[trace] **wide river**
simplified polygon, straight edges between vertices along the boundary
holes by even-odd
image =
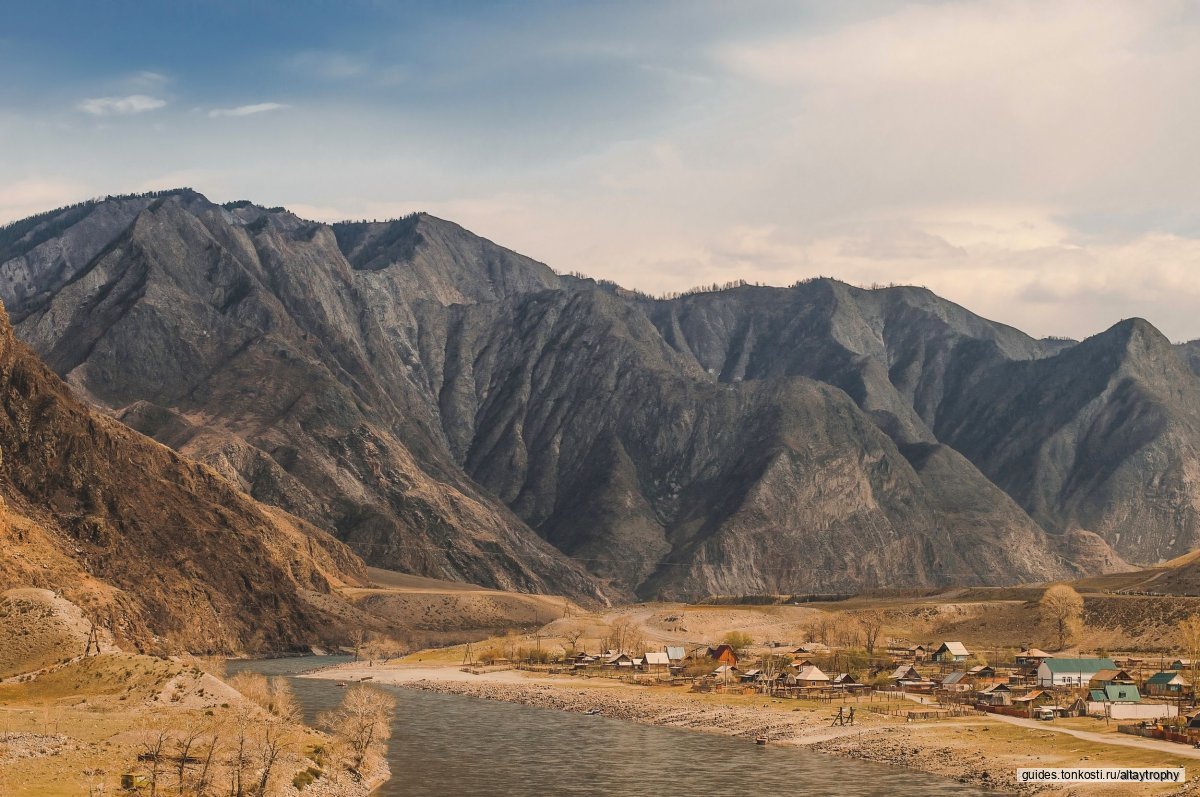
[[[533,797],[552,795],[693,794],[716,795],[792,794],[897,797],[934,797],[940,795],[984,795],[988,792],[912,771],[779,746],[760,747],[742,739],[494,701],[401,688],[389,688],[397,697],[397,711],[388,755],[392,776],[374,795],[395,797],[419,795]],[[309,722],[319,712],[336,706],[346,692],[332,680],[290,678]],[[229,671],[252,670],[268,675],[293,675],[346,659],[341,657],[297,658],[229,662]]]

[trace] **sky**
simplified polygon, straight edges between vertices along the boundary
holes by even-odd
[[[860,285],[915,284],[1034,335],[1088,336],[1130,316],[1146,317],[1174,341],[1200,337],[1200,6],[1171,1],[787,2],[321,2],[65,2],[5,0],[0,47],[0,223],[94,196],[190,185],[217,202],[244,198],[318,220],[389,218],[422,209],[546,263],[655,293],[738,279],[779,286],[820,274]]]

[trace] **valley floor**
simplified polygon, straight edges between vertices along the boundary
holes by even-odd
[[[1200,771],[1200,751],[1178,745],[1120,736],[1100,722],[1076,719],[1090,729],[1076,736],[1057,724],[1011,723],[990,714],[935,721],[911,722],[868,710],[882,705],[864,698],[857,705],[855,727],[830,727],[838,704],[750,695],[694,693],[683,687],[630,685],[614,679],[538,674],[508,669],[471,673],[449,664],[373,662],[341,665],[310,676],[348,681],[368,679],[372,682],[583,713],[597,713],[613,718],[740,737],[751,743],[758,736],[767,736],[772,744],[793,745],[831,754],[901,766],[1001,791],[1050,795],[1083,793],[1106,797],[1118,795],[1200,794],[1200,783],[1176,787],[1085,786],[1077,792],[1067,789],[1034,789],[1017,785],[1014,772],[1021,767],[1182,767]]]

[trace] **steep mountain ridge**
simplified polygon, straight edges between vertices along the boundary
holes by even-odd
[[[120,643],[143,649],[183,648],[196,651],[268,651],[302,647],[342,635],[317,599],[337,604],[332,588],[365,579],[362,563],[344,546],[325,533],[277,509],[261,507],[206,468],[77,403],[64,384],[15,338],[6,314],[0,311],[0,536],[5,553],[0,559],[0,588],[37,587],[54,589],[81,608]]]
[[[1149,563],[1194,546],[1196,377],[1163,341],[1113,348],[1114,330],[1083,342],[1037,340],[916,288],[859,289],[824,278],[781,289],[747,286],[659,301],[552,269],[422,213],[391,222],[324,225],[241,202],[218,207],[191,191],[102,202],[31,221],[1,241],[0,295],[12,307],[18,330],[85,397],[167,444],[211,464],[256,496],[329,529],[375,563],[428,575],[596,599],[605,594],[685,597],[717,592],[848,590],[869,586],[1035,581],[1127,567],[1108,544],[1129,560]]]
[[[936,428],[940,438],[960,449],[1049,530],[1087,529],[1104,537],[1127,559],[1148,563],[1173,558],[1200,546],[1200,383],[1162,335],[1143,319],[1129,319],[1048,359],[1010,363],[962,382]]]
[[[411,356],[371,317],[352,266],[342,256],[331,228],[249,206],[222,209],[190,193],[155,198],[135,213],[129,226],[51,295],[16,303],[23,314],[21,333],[76,390],[140,430],[154,435],[169,420],[173,443],[180,451],[209,463],[254,495],[335,532],[376,564],[509,589],[565,593],[597,601],[603,593],[585,572],[535,535],[504,506],[480,490],[445,458],[442,432],[409,372]]]
[[[723,384],[661,340],[639,310],[601,290],[543,292],[507,302],[449,308],[457,334],[446,336],[452,347],[427,351],[445,360],[427,362],[427,372],[442,374],[441,418],[460,435],[452,447],[470,475],[501,498],[554,545],[643,596],[687,596],[713,591],[783,591],[796,584],[832,591],[890,584],[922,585],[950,580],[979,584],[997,576],[1014,582],[1052,579],[1068,572],[1050,552],[1046,537],[1010,500],[980,476],[957,489],[972,496],[951,509],[943,461],[953,457],[958,470],[975,471],[964,459],[933,444],[917,469],[842,392],[801,377]]]

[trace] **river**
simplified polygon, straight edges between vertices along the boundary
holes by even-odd
[[[680,794],[710,795],[792,793],[854,797],[937,797],[941,795],[985,795],[989,792],[918,772],[779,746],[757,746],[742,739],[494,701],[387,686],[397,697],[397,711],[388,757],[393,778],[374,793],[380,797],[410,797],[416,795],[542,797],[549,795]],[[290,678],[309,723],[319,712],[336,706],[346,692],[332,680]],[[292,675],[346,660],[342,657],[306,657],[230,662],[228,671],[251,670],[268,675]]]

